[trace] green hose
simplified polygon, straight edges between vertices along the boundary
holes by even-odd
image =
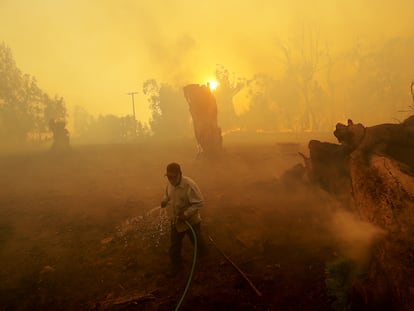
[[[180,300],[175,309],[175,311],[179,310],[180,307],[186,295],[188,290],[194,273],[197,255],[197,237],[195,232],[193,228],[189,222],[187,221],[185,221],[185,222],[192,232],[194,241],[194,252],[193,261],[189,277],[184,291],[182,295]]]

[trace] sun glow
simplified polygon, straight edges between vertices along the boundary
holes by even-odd
[[[214,80],[209,80],[207,83],[207,84],[209,87],[211,91],[213,91],[217,88],[218,84],[218,82]]]

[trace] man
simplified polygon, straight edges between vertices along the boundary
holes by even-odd
[[[161,203],[161,208],[167,208],[167,213],[171,222],[171,243],[169,251],[170,259],[172,264],[172,268],[169,274],[172,276],[179,272],[182,267],[182,259],[181,255],[182,241],[185,235],[188,235],[194,246],[194,239],[193,234],[186,222],[190,224],[196,234],[199,255],[204,255],[207,251],[205,242],[200,232],[200,227],[201,219],[199,210],[204,204],[203,197],[196,183],[190,178],[182,175],[181,168],[178,163],[170,163],[167,167],[165,176],[167,177],[169,182],[166,188],[165,196]]]

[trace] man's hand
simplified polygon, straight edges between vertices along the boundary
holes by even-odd
[[[183,212],[182,214],[180,214],[177,218],[179,219],[177,220],[184,221],[187,219],[185,215],[184,214]]]
[[[161,208],[165,208],[166,207],[168,202],[166,201],[161,201],[161,205],[160,203],[161,207]]]

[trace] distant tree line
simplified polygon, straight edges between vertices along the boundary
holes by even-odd
[[[217,102],[219,125],[224,133],[235,130],[248,131],[278,132],[285,131],[296,133],[311,131],[328,132],[332,131],[336,123],[351,118],[368,125],[390,122],[403,121],[412,112],[410,86],[414,76],[414,63],[411,58],[414,53],[414,37],[392,39],[374,48],[365,48],[357,41],[354,47],[341,54],[333,56],[328,47],[321,47],[316,37],[311,33],[296,42],[280,43],[276,57],[285,69],[277,75],[257,74],[249,78],[239,77],[219,64],[216,69],[216,78],[218,86],[214,93]],[[151,114],[148,131],[151,137],[182,137],[192,135],[191,118],[183,95],[182,86],[174,86],[154,80],[149,80],[143,83],[143,92],[147,97]],[[247,106],[238,112],[236,106],[241,101]]]
[[[365,52],[361,44],[357,42],[352,49],[340,55],[333,56],[327,47],[320,48],[316,38],[308,35],[308,43],[303,40],[295,43],[279,45],[279,53],[275,56],[284,66],[284,70],[277,75],[257,74],[250,78],[240,78],[221,67],[217,68],[216,76],[219,85],[215,93],[219,111],[219,122],[224,132],[234,129],[250,131],[288,131],[300,133],[306,131],[331,131],[336,122],[352,118],[367,125],[388,122],[396,122],[404,120],[408,114],[413,112],[409,107],[411,103],[410,85],[414,77],[414,37],[402,38],[395,38]],[[234,107],[239,100],[247,104],[243,111],[236,115]]]
[[[41,141],[49,138],[51,134],[49,127],[49,123],[51,119],[61,120],[65,120],[67,116],[66,106],[62,97],[57,96],[51,97],[39,88],[35,78],[27,74],[22,73],[16,65],[10,48],[4,43],[0,43],[0,145],[23,144],[28,140]]]
[[[95,117],[88,113],[83,107],[75,106],[73,113],[73,121],[74,137],[77,142],[84,143],[123,143],[146,139],[150,138],[150,130],[148,126],[134,119],[132,115],[122,116],[118,116],[111,114]]]
[[[153,79],[149,79],[142,84],[142,92],[146,97],[151,114],[148,124],[140,121],[135,121],[132,115],[120,117],[113,115],[101,115],[95,118],[91,115],[83,108],[79,106],[75,107],[73,116],[74,124],[74,133],[79,141],[92,142],[126,142],[148,140],[148,139],[155,140],[189,138],[193,136],[190,113],[181,88],[164,83],[159,83]]]
[[[338,121],[344,121],[350,118],[367,125],[404,120],[410,111],[411,99],[410,85],[414,75],[414,63],[411,58],[414,53],[414,38],[396,38],[388,41],[381,45],[366,51],[358,41],[352,49],[339,55],[332,56],[328,47],[321,48],[316,37],[310,34],[297,42],[280,43],[275,57],[283,64],[283,70],[278,76],[260,73],[249,78],[239,77],[221,65],[217,66],[215,75],[219,85],[214,92],[218,108],[218,122],[224,134],[235,130],[248,131],[278,132],[283,131],[298,133],[309,131],[330,132]],[[188,105],[184,99],[182,86],[174,86],[151,79],[143,82],[142,91],[146,95],[151,116],[147,126],[140,124],[137,133],[138,137],[154,138],[194,137]],[[247,106],[238,112],[235,105],[242,100]]]
[[[281,72],[273,74],[258,73],[249,78],[239,77],[221,65],[216,68],[216,79],[219,84],[214,93],[217,102],[219,125],[224,133],[235,130],[276,132],[287,131],[298,133],[308,131],[332,131],[335,123],[350,118],[368,125],[405,119],[411,103],[410,86],[414,76],[414,37],[395,38],[369,50],[358,42],[349,51],[333,56],[328,47],[320,47],[316,37],[310,32],[296,41],[279,44],[274,59],[284,66]],[[81,142],[100,143],[123,142],[152,139],[166,139],[194,137],[188,105],[183,94],[183,85],[178,86],[149,79],[142,84],[142,92],[146,97],[151,116],[147,123],[134,120],[133,116],[101,115],[94,117],[81,107],[75,107],[72,115],[73,129],[72,137]],[[17,68],[10,49],[3,42],[0,46],[0,144],[8,142],[41,141],[50,137],[49,120],[54,119],[66,120],[67,112],[63,98],[56,96],[52,98],[38,87],[35,78],[22,72]],[[237,112],[236,105],[242,101],[245,107]]]

